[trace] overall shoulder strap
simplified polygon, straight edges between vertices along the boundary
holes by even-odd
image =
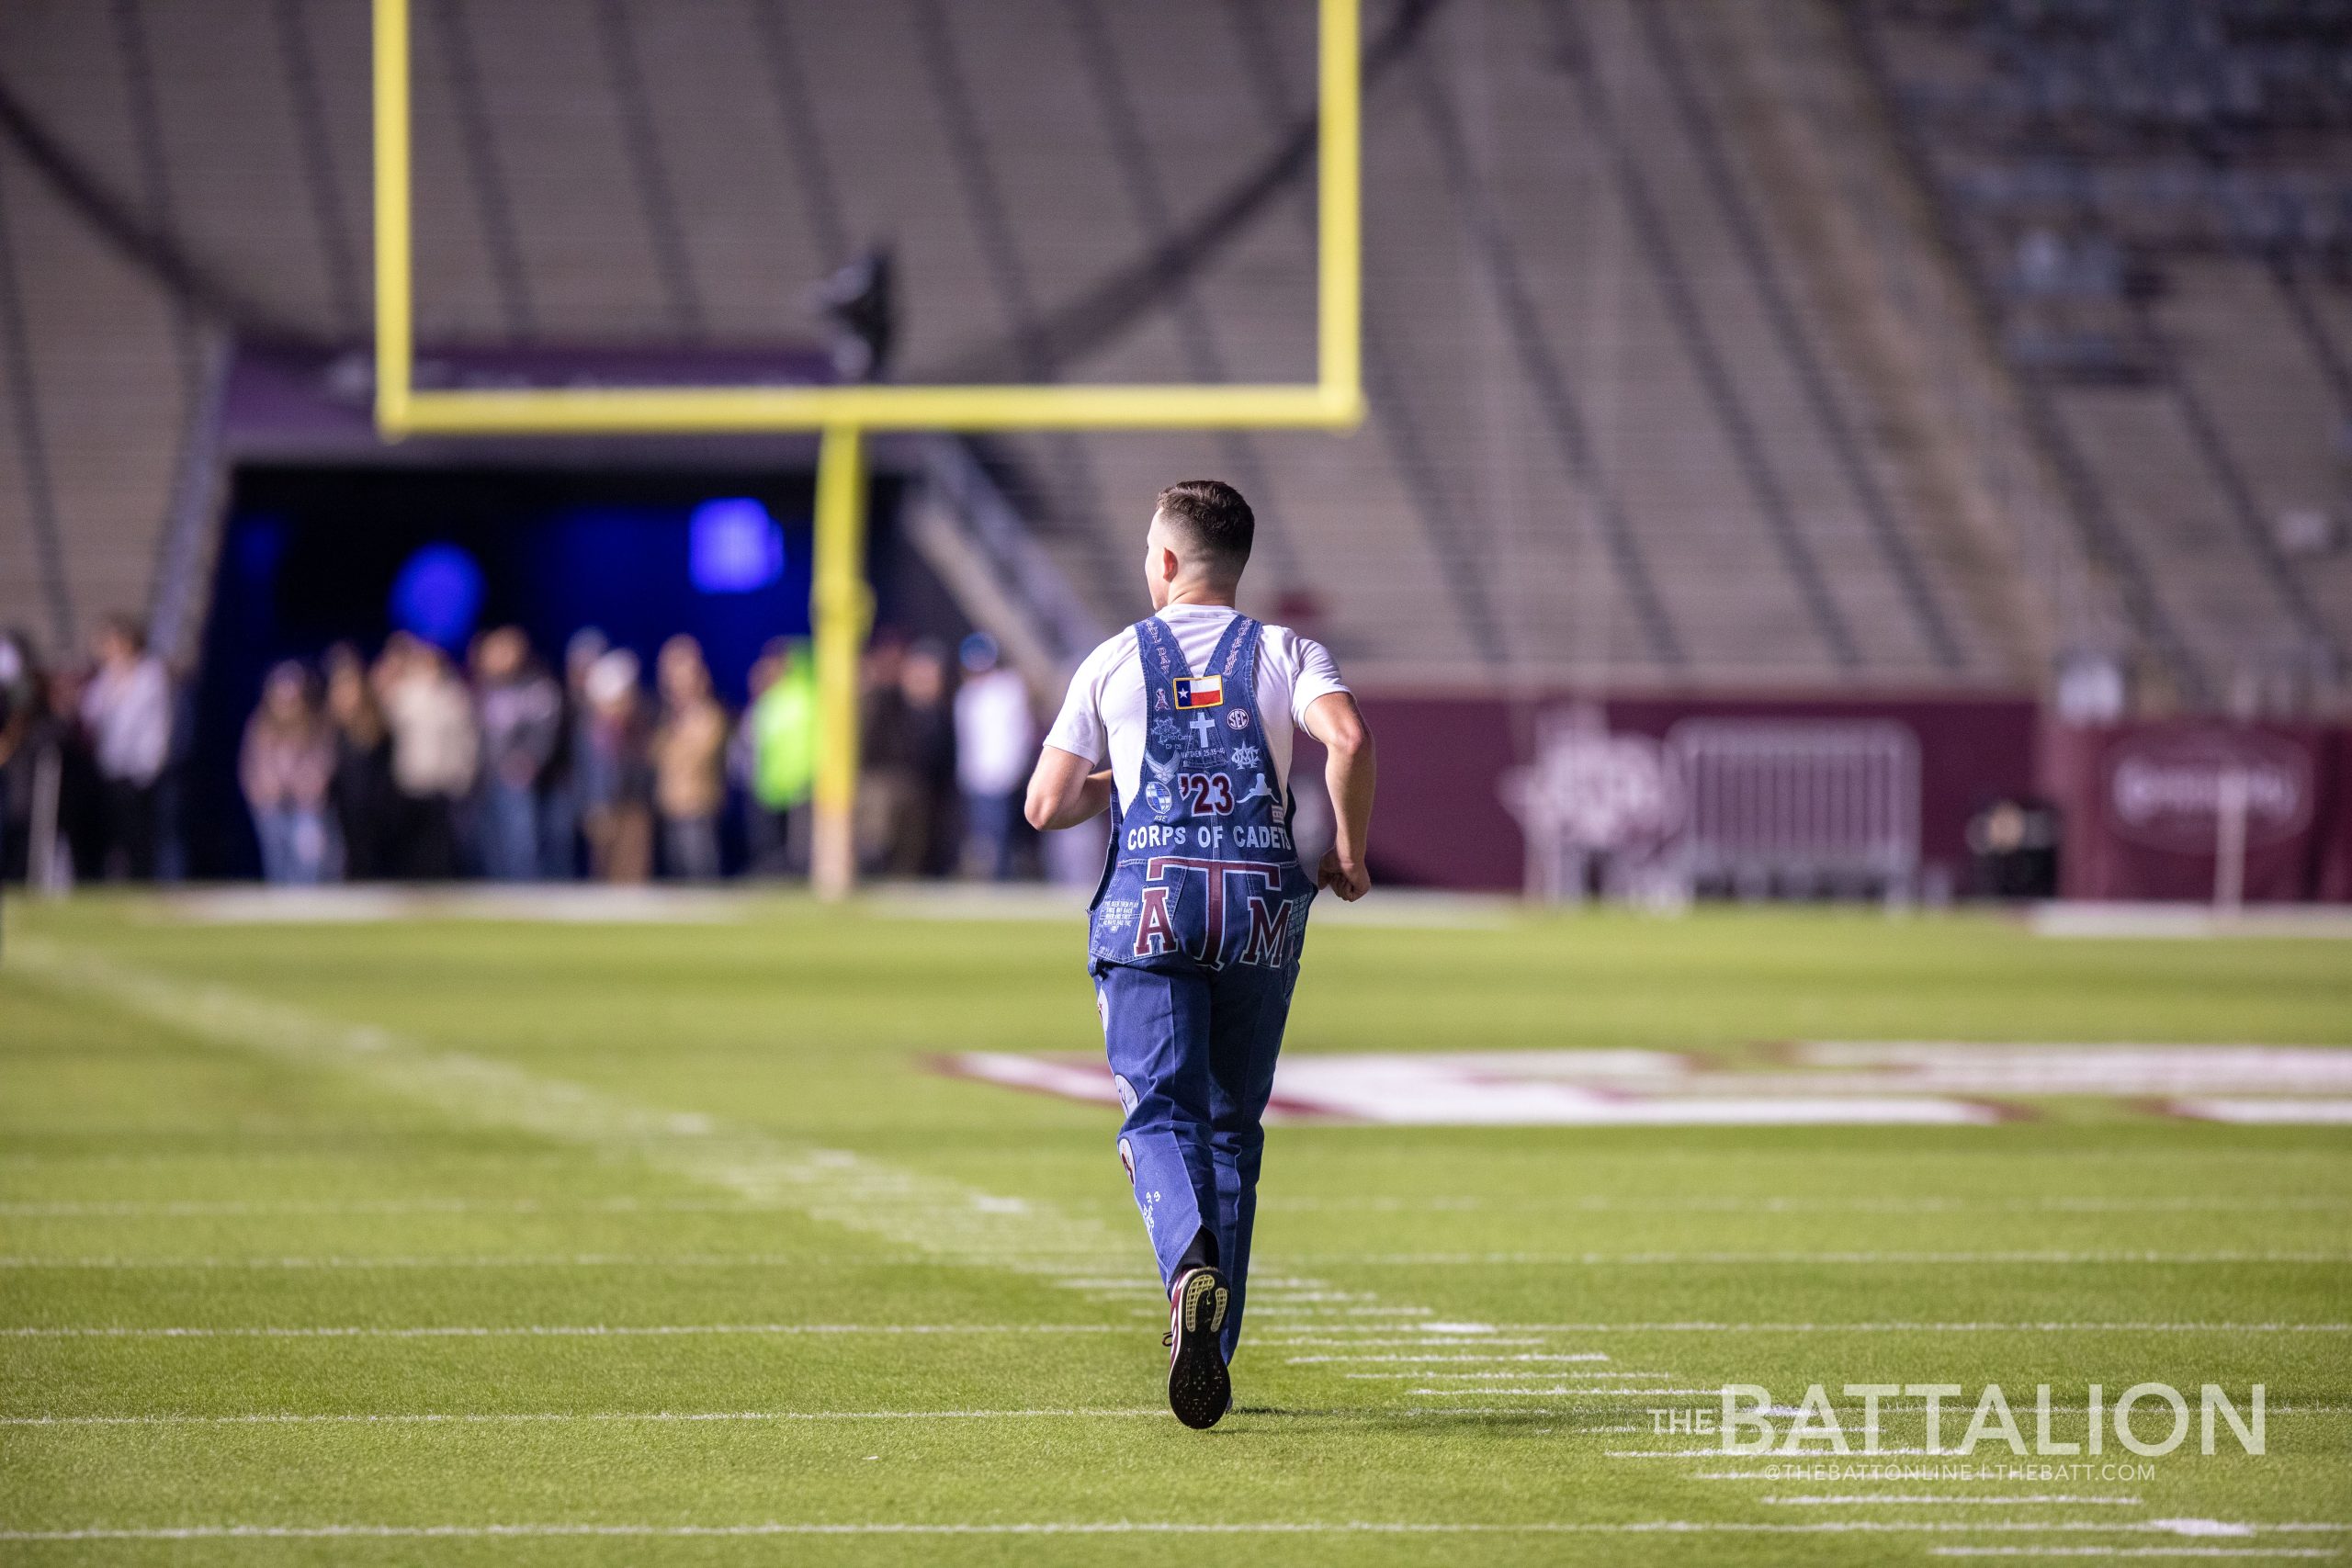
[[[1211,654],[1204,672],[1216,675],[1228,682],[1237,682],[1245,652],[1254,649],[1258,622],[1238,612],[1225,629]]]
[[[1137,640],[1137,654],[1148,683],[1156,679],[1163,681],[1190,676],[1193,671],[1172,630],[1164,620],[1154,615],[1136,623],[1135,629]]]
[[[1255,709],[1258,688],[1258,670],[1263,640],[1263,626],[1253,619],[1243,618],[1236,626],[1237,644],[1228,660],[1233,667],[1227,677],[1238,693]]]

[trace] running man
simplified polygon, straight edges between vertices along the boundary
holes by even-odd
[[[1025,816],[1038,829],[1072,828],[1108,808],[1114,824],[1111,853],[1091,909],[1090,967],[1124,1116],[1117,1145],[1171,1300],[1168,1399],[1178,1419],[1197,1429],[1214,1426],[1231,1406],[1228,1366],[1238,1339],[1267,1105],[1312,901],[1319,886],[1352,902],[1370,889],[1364,852],[1375,784],[1372,739],[1328,649],[1283,626],[1265,626],[1236,611],[1236,592],[1253,541],[1254,517],[1243,496],[1222,481],[1197,479],[1163,490],[1148,530],[1145,571],[1156,614],[1100,645],[1078,669],[1028,788]],[[1296,857],[1288,778],[1295,726],[1323,743],[1336,840],[1311,879]]]

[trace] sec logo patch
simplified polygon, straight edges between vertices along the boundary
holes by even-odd
[[[1237,731],[1246,729],[1250,719],[1247,709],[1236,708],[1228,713],[1227,721],[1229,728]]]

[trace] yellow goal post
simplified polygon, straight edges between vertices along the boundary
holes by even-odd
[[[1307,384],[685,386],[417,389],[414,382],[410,0],[373,0],[376,424],[388,440],[413,434],[455,436],[820,432],[812,609],[820,697],[820,764],[814,805],[814,877],[820,891],[836,897],[850,887],[854,874],[853,819],[857,769],[856,671],[870,620],[870,596],[863,579],[864,432],[877,430],[1240,428],[1351,428],[1362,420],[1360,0],[1317,0],[1317,379]]]

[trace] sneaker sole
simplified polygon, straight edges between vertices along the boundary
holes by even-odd
[[[1175,1342],[1169,1372],[1168,1395],[1170,1411],[1188,1427],[1204,1430],[1215,1426],[1230,1407],[1231,1384],[1219,1343],[1229,1294],[1219,1272],[1203,1268],[1189,1274],[1182,1283],[1175,1318]]]

